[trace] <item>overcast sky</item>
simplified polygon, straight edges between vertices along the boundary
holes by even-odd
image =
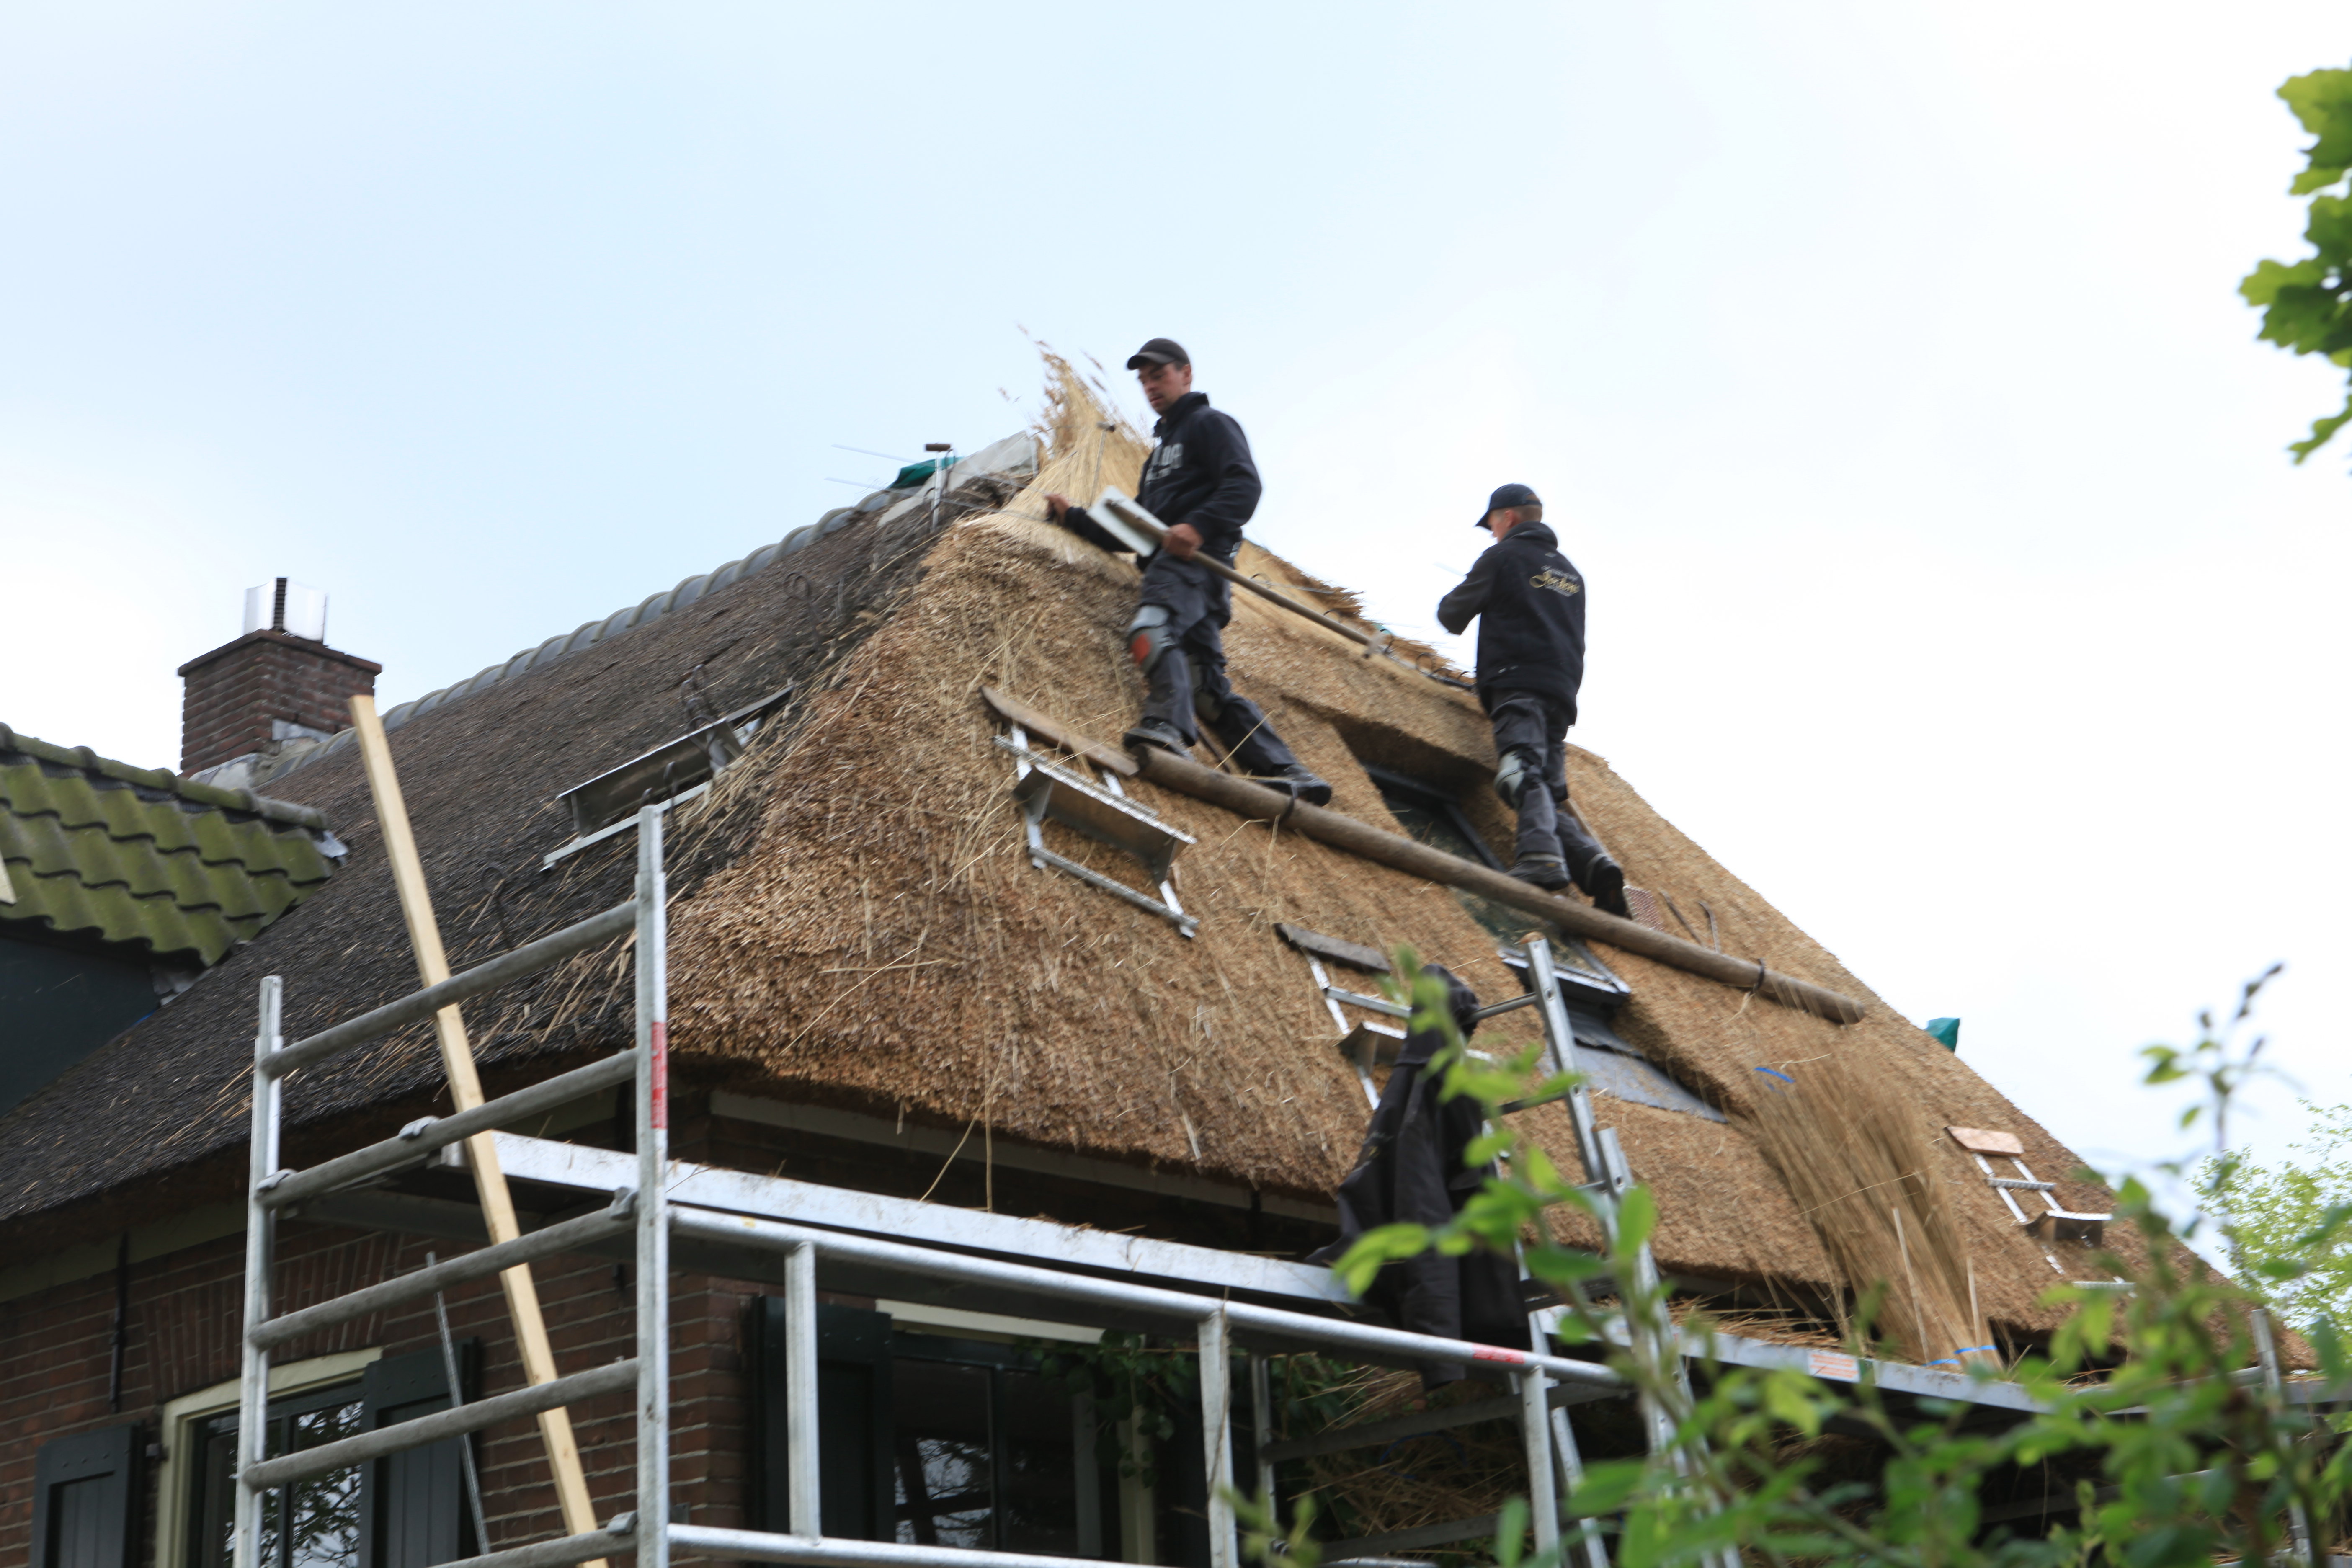
[[[2352,59],[2352,14],[2339,4],[1667,3],[1632,5],[35,5],[0,14],[0,521],[8,602],[0,721],[144,765],[177,763],[178,663],[236,635],[245,587],[280,574],[328,590],[331,642],[384,664],[383,700],[413,698],[779,536],[873,482],[930,439],[971,450],[1027,421],[1041,381],[1028,333],[1114,364],[1150,334],[1184,341],[1206,391],[1246,423],[1268,484],[1254,534],[1414,632],[1484,539],[1466,525],[1496,483],[1535,484],[1591,586],[1592,647],[1580,739],[1913,1018],[1960,1015],[1963,1055],[2081,1152],[2114,1166],[2179,1151],[2163,1100],[2135,1086],[2137,1047],[2174,1037],[2273,959],[2289,966],[2264,1011],[2279,1061],[2322,1100],[2347,1100],[2343,585],[2352,572],[2352,445],[2294,469],[2284,453],[2341,381],[2260,344],[2233,285],[2258,257],[2302,254],[2287,183],[2305,139],[2272,92],[2286,75]],[[2267,1150],[2294,1130],[2292,1098],[2273,1089],[2249,1135]]]

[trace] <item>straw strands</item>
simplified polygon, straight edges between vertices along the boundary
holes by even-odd
[[[1134,602],[1138,569],[1045,522],[1043,495],[1132,487],[1146,445],[1056,364],[1048,453],[1027,489],[937,538],[914,584],[729,780],[727,808],[680,822],[677,854],[720,865],[674,909],[672,1041],[680,1064],[745,1091],[898,1118],[964,1133],[1181,1169],[1304,1198],[1326,1197],[1353,1159],[1367,1111],[1306,964],[1271,929],[1281,921],[1384,950],[1407,942],[1494,999],[1518,986],[1452,891],[1137,779],[1128,793],[1198,841],[1179,858],[1175,886],[1199,937],[1027,859],[997,722],[976,693],[991,685],[1098,741],[1114,742],[1138,711],[1141,683],[1119,637]],[[1395,821],[1363,764],[1377,763],[1452,795],[1488,845],[1507,846],[1511,822],[1493,794],[1491,737],[1476,700],[1250,595],[1235,595],[1226,640],[1234,683],[1261,704],[1307,764],[1334,783],[1334,808],[1384,827]],[[1916,1112],[2045,1138],[1970,1070],[1883,1007],[1844,1029],[1617,951],[1601,951],[1633,989],[1617,1028],[1653,1061],[1732,1113],[1756,1099],[1749,1062],[1805,1060],[1848,1048],[1886,1059]],[[1748,1128],[1611,1100],[1603,1111],[1662,1207],[1657,1255],[1668,1272],[1738,1286],[1748,1306],[1810,1306],[1843,1294],[1845,1277]],[[1706,914],[1724,950],[1857,996],[1869,994],[1839,963],[1653,810],[1599,757],[1570,748],[1573,798],[1636,880]],[[2046,1322],[2047,1264],[1982,1204],[1958,1221],[1975,1252],[1986,1310],[2019,1327]],[[1349,615],[1338,591],[1251,545],[1239,569]],[[1132,887],[1139,868],[1118,852],[1047,823],[1047,847]],[[1555,1104],[1514,1118],[1557,1158],[1575,1164],[1566,1111]],[[1530,1027],[1517,1015],[1489,1026],[1496,1050],[1525,1043]],[[2048,1144],[2049,1165],[2072,1170],[2073,1157]]]
[[[1874,1327],[1899,1342],[1910,1362],[1957,1365],[1992,1358],[1987,1327],[1978,1315],[1968,1247],[1945,1200],[1946,1185],[1936,1177],[1936,1154],[1916,1106],[1902,1097],[1885,1071],[1842,1053],[1789,1075],[1759,1068],[1771,1081],[1751,1100],[1748,1119],[1759,1144],[1840,1269],[1857,1302],[1876,1291],[1880,1300]]]

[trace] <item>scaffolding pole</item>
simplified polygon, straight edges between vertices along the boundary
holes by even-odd
[[[481,966],[501,982],[540,971],[626,927],[634,932],[635,1036],[618,1056],[404,1131],[404,1137],[331,1159],[303,1173],[278,1169],[286,1077],[421,1018],[424,1002],[445,996],[446,965],[416,994],[286,1048],[281,1039],[282,987],[275,975],[263,982],[256,1042],[236,1530],[239,1568],[258,1568],[263,1495],[273,1488],[627,1387],[635,1396],[635,1505],[604,1526],[479,1555],[452,1568],[563,1568],[610,1553],[632,1554],[640,1568],[667,1568],[671,1555],[717,1556],[825,1568],[1085,1568],[1092,1560],[829,1537],[821,1516],[816,1301],[820,1268],[835,1267],[1012,1295],[1041,1314],[1103,1326],[1139,1321],[1188,1325],[1200,1355],[1211,1568],[1241,1568],[1234,1509],[1234,1356],[1243,1351],[1257,1436],[1257,1487],[1272,1496],[1277,1450],[1316,1451],[1388,1440],[1390,1422],[1276,1445],[1265,1355],[1311,1347],[1344,1359],[1393,1364],[1472,1360],[1496,1364],[1515,1389],[1493,1412],[1520,1424],[1539,1550],[1579,1537],[1588,1568],[1607,1568],[1592,1521],[1568,1526],[1559,1505],[1580,1468],[1563,1404],[1633,1394],[1611,1368],[1558,1354],[1539,1331],[1528,1352],[1467,1343],[1313,1311],[1209,1296],[1034,1261],[1017,1261],[670,1200],[682,1171],[669,1157],[663,817],[654,807],[640,814],[635,889],[631,902]],[[293,1337],[497,1272],[503,1278],[553,1252],[614,1243],[633,1232],[636,1352],[631,1359],[521,1388],[322,1447],[272,1458],[266,1449],[269,1351]],[[289,1193],[308,1197],[373,1181],[438,1146],[493,1147],[494,1129],[544,1113],[551,1100],[625,1080],[635,1082],[635,1162],[612,1165],[608,1206],[436,1264],[274,1319],[270,1310],[275,1228]],[[677,1523],[671,1507],[670,1249],[675,1239],[777,1254],[785,1289],[786,1530],[756,1532]],[[1529,943],[1538,997],[1561,1067],[1573,1066],[1573,1047],[1544,946]],[[1593,1161],[1622,1187],[1623,1163],[1586,1102],[1572,1109]],[[1459,1535],[1482,1521],[1444,1526]]]

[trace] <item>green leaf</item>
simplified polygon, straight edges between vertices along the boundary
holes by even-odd
[[[1487,1164],[1510,1149],[1517,1141],[1516,1135],[1507,1129],[1496,1128],[1475,1138],[1466,1146],[1464,1156],[1465,1165],[1475,1169]]]
[[[1524,1540],[1528,1516],[1528,1506],[1523,1498],[1513,1496],[1507,1500],[1498,1513],[1496,1532],[1492,1548],[1498,1568],[1517,1568],[1523,1557]]]
[[[2293,452],[2298,464],[2325,444],[2347,423],[2352,423],[2352,395],[2347,395],[2346,407],[2337,414],[2315,421],[2311,437],[2303,441],[2291,444],[2289,450]]]
[[[1641,1460],[1612,1460],[1588,1463],[1584,1479],[1568,1500],[1568,1511],[1578,1517],[1600,1517],[1619,1511],[1643,1483],[1648,1468]]]
[[[1398,1223],[1367,1231],[1331,1268],[1354,1296],[1361,1297],[1383,1264],[1418,1255],[1430,1247],[1431,1233],[1426,1226]]]
[[[1524,1259],[1530,1275],[1546,1283],[1566,1285],[1591,1279],[1607,1272],[1608,1265],[1599,1257],[1555,1247],[1528,1248]]]
[[[2347,365],[2346,352],[2352,349],[2352,199],[2332,192],[2352,170],[2352,70],[2323,69],[2290,79],[2277,93],[2316,140],[2306,151],[2306,165],[2291,183],[2290,195],[2310,198],[2305,235],[2313,253],[2293,263],[2263,259],[2240,282],[2239,290],[2249,305],[2264,312],[2259,337],[2298,354],[2317,354],[2342,367]],[[2315,420],[2308,437],[2288,447],[2299,465],[2352,420],[2352,395],[2340,412]]]
[[[1798,1427],[1809,1437],[1819,1436],[1823,1417],[1823,1402],[1818,1396],[1820,1384],[1809,1375],[1786,1369],[1772,1372],[1765,1381],[1763,1391],[1767,1407],[1784,1423]]]
[[[1619,1234],[1617,1249],[1621,1255],[1631,1256],[1648,1241],[1654,1228],[1657,1216],[1654,1200],[1647,1186],[1636,1185],[1625,1194],[1619,1206]]]

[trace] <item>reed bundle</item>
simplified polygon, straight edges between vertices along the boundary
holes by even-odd
[[[1761,1068],[1748,1117],[1755,1137],[1858,1300],[1879,1297],[1874,1327],[1916,1363],[1960,1365],[1996,1359],[1978,1303],[1968,1250],[1936,1174],[1936,1152],[1917,1110],[1884,1069],[1843,1054],[1801,1069],[1798,1079]]]

